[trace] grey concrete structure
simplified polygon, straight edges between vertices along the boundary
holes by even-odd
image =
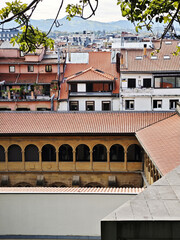
[[[78,193],[78,189],[76,193],[64,193],[59,192],[58,188],[0,188],[0,239],[16,238],[31,239],[45,238],[52,239],[50,238],[69,239],[100,239],[100,220],[119,206],[135,196],[137,193],[100,193]]]
[[[169,173],[149,187],[133,199],[129,201],[120,207],[102,220],[101,225],[101,232],[102,240],[139,240],[137,239],[146,240],[171,240],[180,239],[180,166]]]

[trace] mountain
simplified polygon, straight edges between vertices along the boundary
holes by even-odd
[[[106,32],[119,31],[125,31],[134,32],[135,28],[133,24],[129,21],[125,20],[121,20],[113,22],[105,23],[96,21],[88,20],[82,20],[84,19],[78,17],[74,17],[71,21],[67,20],[65,16],[64,18],[58,20],[59,27],[53,27],[52,31],[73,32],[81,32],[85,30],[88,31],[101,31],[105,30]],[[43,20],[31,20],[32,25],[39,28],[39,29],[43,31],[48,32],[49,29],[53,22],[53,19],[49,19]],[[162,32],[164,28],[163,24],[154,23],[153,26],[153,30],[156,32]],[[12,22],[5,24],[4,28],[11,28],[15,26],[16,25]],[[179,30],[179,24],[174,23],[177,30]],[[146,33],[147,31],[148,30],[144,29]]]
[[[132,25],[129,21],[123,20],[122,20],[115,22],[106,23],[95,21],[87,20],[83,20],[83,19],[78,17],[74,17],[71,21],[67,20],[65,16],[64,18],[58,20],[58,22],[60,25],[58,28],[54,27],[53,26],[53,31],[56,30],[56,31],[77,32],[82,32],[83,30],[90,31],[99,31],[97,30],[104,31],[102,30],[109,31],[113,31],[122,30],[120,31],[127,30],[133,30],[134,28],[133,23]],[[47,32],[51,25],[53,21],[53,19],[48,19],[46,20],[31,20],[32,25],[35,26],[36,26],[43,31],[45,31]]]

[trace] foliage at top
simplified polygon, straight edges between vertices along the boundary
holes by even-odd
[[[143,27],[146,27],[148,31],[152,31],[152,25],[156,22],[166,24],[164,31],[161,37],[162,40],[170,30],[174,38],[180,38],[180,36],[177,35],[173,25],[177,21],[180,25],[180,0],[113,0],[117,1],[117,5],[119,5],[123,16],[135,24],[136,32]],[[59,8],[52,24],[50,28],[48,33],[41,32],[38,28],[34,28],[30,23],[30,19],[38,4],[44,0],[32,0],[29,5],[23,3],[19,0],[15,0],[11,2],[7,2],[5,7],[0,10],[0,25],[10,21],[15,21],[19,26],[15,28],[21,28],[23,34],[20,34],[12,40],[13,43],[17,42],[22,50],[26,52],[35,52],[35,48],[36,49],[43,46],[53,48],[53,40],[47,37],[51,30],[54,25],[58,27],[60,25],[57,19],[64,3],[64,0],[60,0],[59,4]],[[94,15],[98,7],[99,0],[78,0],[78,4],[68,4],[66,7],[66,11],[68,15],[67,19],[71,20],[75,16],[79,16],[84,19],[87,19]],[[180,52],[179,48],[176,53]]]

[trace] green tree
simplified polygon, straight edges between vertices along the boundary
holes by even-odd
[[[136,25],[136,31],[145,27],[151,32],[154,22],[164,23],[166,26],[163,33],[161,37],[163,39],[167,32],[171,30],[175,38],[180,38],[176,33],[172,23],[176,22],[180,23],[180,0],[116,0],[118,6],[119,4],[123,16],[125,17]],[[30,23],[30,19],[38,4],[44,0],[32,0],[30,4],[24,4],[19,0],[15,0],[11,2],[7,2],[5,7],[0,10],[0,16],[1,20],[0,25],[10,21],[14,21],[19,25],[15,28],[22,28],[22,34],[20,34],[15,38],[11,41],[19,43],[22,50],[28,52],[34,52],[36,48],[38,48],[41,46],[49,47],[53,48],[53,40],[48,38],[47,37],[51,30],[54,25],[59,26],[58,17],[64,3],[64,0],[61,0],[59,4],[59,8],[56,15],[51,27],[50,28],[48,33],[43,33],[38,29],[33,27]],[[75,16],[79,16],[84,19],[87,19],[94,15],[98,7],[99,0],[78,0],[80,4],[68,4],[66,8],[67,15],[67,19],[71,20],[71,18]],[[85,10],[88,9],[88,14],[86,15],[87,11]],[[180,51],[180,48],[177,50]]]
[[[169,30],[175,38],[180,39],[180,36],[176,34],[175,28],[174,28],[173,24],[176,22],[180,24],[180,1],[178,0],[117,0],[117,4],[120,5],[122,16],[127,18],[127,19],[135,24],[136,31],[145,27],[148,31],[152,31],[153,24],[156,22],[165,24],[164,32],[163,32],[161,36],[161,41],[165,36]],[[177,54],[180,52],[180,47],[177,47],[177,51],[174,53]],[[160,47],[161,49],[161,44]]]

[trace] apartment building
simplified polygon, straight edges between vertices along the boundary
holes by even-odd
[[[174,40],[163,40],[162,47],[160,41],[152,41],[152,48],[147,48],[147,44],[144,44],[144,48],[121,48],[121,59],[120,63],[121,75],[120,98],[120,109],[123,111],[171,111],[175,110],[177,102],[180,101],[180,56],[174,56],[173,54],[176,50],[180,43]],[[161,48],[159,53],[155,52],[161,45]]]

